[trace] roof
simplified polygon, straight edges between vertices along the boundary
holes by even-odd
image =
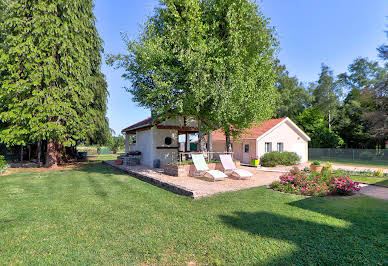
[[[271,130],[284,123],[287,122],[293,129],[307,140],[309,141],[310,139],[302,130],[287,117],[282,118],[274,119],[264,121],[260,123],[255,123],[251,128],[247,129],[245,133],[241,135],[240,139],[245,140],[255,140],[260,138],[271,132]],[[223,132],[219,129],[219,130],[213,132],[212,135],[212,140],[215,141],[225,141],[225,136]]]
[[[152,126],[153,122],[153,118],[151,117],[149,117],[145,119],[130,126],[122,130],[122,132],[126,132],[130,131],[147,127]]]

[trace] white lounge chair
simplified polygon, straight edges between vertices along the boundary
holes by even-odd
[[[224,155],[220,155],[220,159],[223,166],[225,172],[231,172],[239,177],[239,179],[244,178],[249,178],[253,176],[254,175],[250,172],[246,170],[242,169],[237,169],[232,159],[231,155],[225,154]]]
[[[213,181],[222,180],[223,180],[228,177],[222,172],[218,170],[210,170],[204,158],[203,154],[192,154],[192,159],[197,172],[198,172],[204,175],[208,174],[209,175],[213,178]]]

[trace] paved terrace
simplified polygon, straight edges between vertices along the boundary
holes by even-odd
[[[171,176],[163,174],[163,169],[152,169],[145,166],[135,166],[115,165],[113,161],[103,161],[112,167],[127,173],[134,177],[149,183],[178,194],[192,197],[193,198],[200,198],[224,192],[242,190],[260,186],[267,185],[278,179],[282,172],[268,172],[255,168],[241,166],[241,169],[245,169],[253,173],[255,175],[249,179],[226,178],[225,180],[213,182],[210,178],[200,177],[189,177],[191,176],[181,177]]]

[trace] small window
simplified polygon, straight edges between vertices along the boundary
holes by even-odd
[[[266,142],[265,145],[265,153],[271,152],[272,150],[272,143],[270,142]]]
[[[244,152],[247,153],[249,152],[249,144],[245,144],[244,147]]]
[[[172,143],[172,138],[170,137],[166,137],[165,140],[165,144],[167,145],[171,145]]]
[[[277,143],[277,151],[279,152],[283,152],[283,143]]]

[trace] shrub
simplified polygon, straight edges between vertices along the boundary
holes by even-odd
[[[292,170],[286,174],[281,176],[279,184],[275,182],[271,184],[271,188],[278,191],[295,194],[309,195],[318,196],[325,196],[330,193],[328,185],[324,182],[317,176],[309,175],[301,171],[297,170]]]
[[[371,152],[365,151],[363,152],[361,152],[360,155],[360,159],[365,160],[371,160],[375,157],[374,156]]]
[[[308,167],[306,167],[301,171],[307,172],[305,173],[310,173],[311,171],[312,170]]]
[[[312,165],[316,165],[319,166],[320,165],[320,161],[315,160],[315,161],[312,162]]]
[[[374,175],[378,177],[383,177],[384,175],[383,169],[380,168],[378,169],[375,171],[374,170]]]
[[[330,184],[329,185],[332,192],[343,195],[347,195],[351,194],[356,191],[359,191],[361,188],[358,182],[353,182],[350,178],[346,176],[341,176],[343,177],[334,177],[330,180]]]
[[[332,163],[328,162],[327,162],[325,166],[323,167],[322,172],[332,173],[333,169],[332,167]]]
[[[318,196],[324,196],[332,194],[348,195],[356,191],[359,191],[360,189],[359,183],[351,181],[348,176],[344,176],[334,177],[329,174],[322,174],[322,175],[315,173],[308,174],[299,170],[292,169],[289,173],[284,174],[280,177],[280,181],[273,182],[270,186],[274,190],[288,193],[305,195]]]
[[[300,158],[296,153],[292,152],[284,152],[272,151],[274,152],[269,152],[265,154],[260,158],[260,162],[262,166],[269,167],[273,167],[279,165],[284,165],[288,166],[297,164],[300,160]]]
[[[7,167],[8,169],[8,165],[6,161],[4,156],[2,155],[0,155],[0,174],[2,174]]]

